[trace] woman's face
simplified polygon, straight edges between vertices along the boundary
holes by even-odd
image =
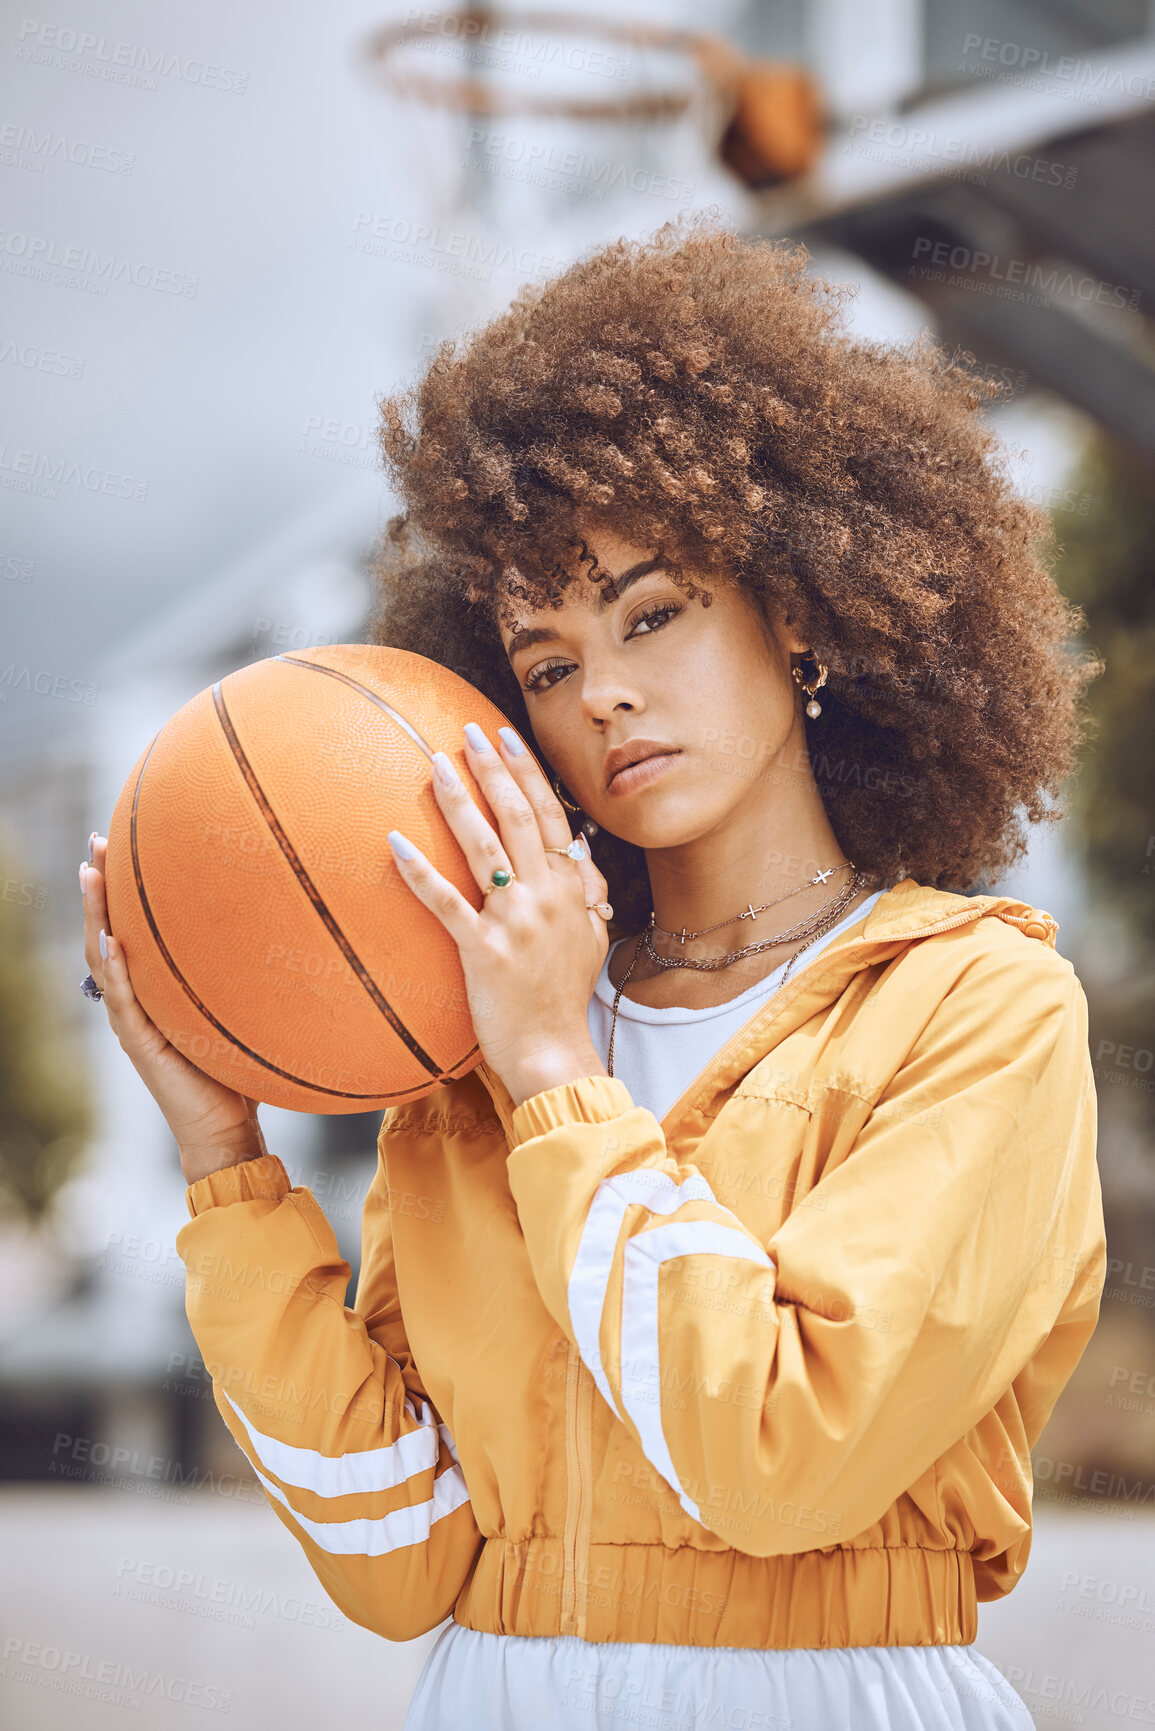
[[[780,621],[768,628],[744,591],[735,585],[697,581],[713,595],[709,608],[686,597],[647,550],[605,533],[586,538],[600,565],[611,572],[622,592],[598,612],[599,587],[582,576],[569,586],[562,607],[535,611],[523,606],[501,636],[523,693],[539,752],[562,781],[563,791],[605,830],[644,848],[671,848],[715,831],[735,808],[763,792],[771,803],[775,788],[810,775],[798,688],[792,681],[790,655],[807,647]],[[638,738],[661,743],[675,753],[648,773],[607,785],[607,753]]]

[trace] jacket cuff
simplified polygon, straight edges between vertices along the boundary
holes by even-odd
[[[625,1082],[618,1078],[591,1076],[561,1084],[530,1097],[514,1109],[511,1120],[511,1149],[532,1138],[568,1124],[606,1122],[636,1108]]]
[[[279,1157],[266,1153],[211,1172],[186,1187],[186,1202],[191,1219],[211,1207],[252,1199],[278,1199],[292,1188],[288,1173]]]

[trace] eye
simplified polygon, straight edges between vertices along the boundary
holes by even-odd
[[[665,624],[667,618],[681,611],[681,607],[674,603],[659,603],[643,612],[635,623],[635,630],[640,623],[652,621],[661,615],[665,616],[660,623]]]
[[[650,627],[643,635],[650,635],[663,628],[670,618],[683,610],[680,604],[669,602],[652,605],[644,610],[635,621],[628,637],[635,635],[639,626],[645,623]],[[574,665],[563,660],[556,659],[538,666],[525,682],[524,689],[528,692],[541,688],[547,690],[560,683],[560,679],[556,681],[546,678],[555,670],[567,670]]]
[[[564,669],[570,665],[563,661],[553,661],[544,664],[535,670],[525,683],[524,689],[530,692],[534,691],[546,681],[546,677],[549,673],[558,668]],[[546,685],[547,690],[553,682]]]

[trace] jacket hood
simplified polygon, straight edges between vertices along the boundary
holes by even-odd
[[[918,884],[914,879],[906,878],[883,894],[864,921],[862,939],[886,942],[897,937],[919,937],[946,921],[953,922],[993,915],[1054,948],[1058,925],[1050,914],[1014,897],[994,894],[968,895],[939,890]]]

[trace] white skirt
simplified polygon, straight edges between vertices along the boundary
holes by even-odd
[[[611,1731],[703,1731],[714,1726],[729,1731],[1035,1731],[1027,1706],[996,1668],[971,1645],[906,1646],[771,1650],[626,1643],[588,1643],[572,1636],[530,1638],[477,1632],[449,1621],[424,1661],[402,1731]]]

